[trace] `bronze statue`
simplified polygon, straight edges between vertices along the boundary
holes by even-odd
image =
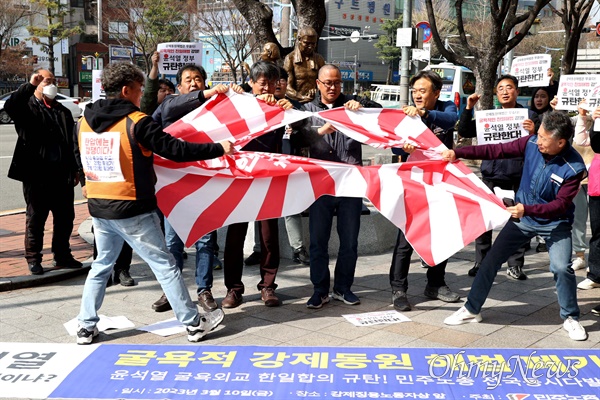
[[[280,55],[279,47],[275,43],[267,42],[263,47],[260,57],[262,61],[264,61],[279,65]]]
[[[318,71],[325,63],[324,58],[319,54],[315,52],[318,39],[318,35],[314,29],[310,27],[304,27],[299,30],[295,50],[286,56],[284,63],[284,68],[288,73],[288,78],[287,97],[298,101],[304,103],[312,101],[317,91],[316,80],[318,76]]]

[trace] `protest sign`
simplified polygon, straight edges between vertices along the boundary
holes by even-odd
[[[600,85],[600,75],[582,74],[575,75],[562,75],[560,79],[558,91],[558,103],[556,109],[559,110],[563,110],[576,111],[579,104],[596,86]]]
[[[529,118],[527,109],[523,108],[513,108],[511,109],[505,109],[478,111],[476,113],[476,124],[478,144],[506,143],[524,136],[530,135],[523,127],[523,121]]]
[[[189,64],[202,65],[202,43],[198,42],[189,43],[181,42],[159,43],[156,50],[160,53],[159,66],[159,74],[176,74],[179,69],[185,65]]]
[[[547,73],[548,70],[551,66],[551,55],[547,54],[536,54],[532,55],[517,57],[512,62],[510,74],[516,77],[519,82],[519,86],[529,86],[538,87],[549,86],[549,77]]]

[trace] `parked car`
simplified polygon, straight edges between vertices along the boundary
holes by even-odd
[[[78,105],[79,101],[78,99],[69,97],[62,94],[58,93],[56,99],[68,109],[71,111],[74,120],[76,120],[81,116],[82,111]],[[0,96],[0,123],[3,124],[12,123],[12,120],[8,114],[4,109],[4,105],[13,92],[10,92]]]

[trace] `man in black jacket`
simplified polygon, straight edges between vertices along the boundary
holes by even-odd
[[[188,292],[181,273],[168,249],[160,227],[154,185],[153,152],[175,161],[192,161],[214,158],[233,152],[233,145],[227,141],[203,144],[184,142],[162,131],[162,127],[150,117],[139,111],[144,81],[143,73],[136,67],[127,63],[112,63],[103,70],[102,83],[108,99],[97,101],[85,109],[79,128],[78,136],[82,163],[85,171],[89,213],[92,217],[98,253],[84,284],[77,337],[77,344],[90,344],[98,333],[97,324],[99,320],[97,312],[101,305],[106,291],[106,284],[124,241],[128,243],[151,268],[162,288],[178,320],[187,327],[188,341],[197,342],[223,320],[223,310],[216,310],[200,315]]]
[[[513,190],[516,194],[520,183],[523,165],[523,159],[513,159],[483,160],[481,166],[482,181],[492,190],[496,186],[506,190]],[[502,109],[523,108],[517,101],[518,92],[518,79],[511,75],[502,75],[497,79],[495,87],[497,98]],[[475,120],[473,118],[473,108],[481,96],[476,93],[468,97],[466,107],[460,117],[458,128],[458,134],[463,137],[470,138],[477,136]],[[487,231],[476,239],[476,259],[473,268],[467,273],[471,276],[475,276],[483,259],[490,249],[492,244],[492,231]],[[527,278],[522,270],[524,263],[524,256],[526,249],[525,244],[513,255],[508,260],[508,276],[515,279],[522,280]],[[523,127],[531,134],[536,134],[540,124],[539,116],[534,112],[528,109],[529,118],[523,121]]]
[[[78,184],[77,167],[74,152],[74,122],[70,111],[56,100],[57,89],[54,75],[48,70],[38,70],[32,74],[29,83],[24,84],[6,101],[5,109],[15,123],[18,137],[8,177],[23,182],[23,192],[26,204],[25,255],[31,274],[43,275],[42,256],[44,226],[50,211],[53,215],[53,227],[52,248],[55,266],[65,268],[79,268],[83,265],[72,257],[69,241],[73,229],[74,211],[74,185]]]
[[[358,239],[362,206],[362,198],[322,196],[311,205],[309,214],[310,250],[310,276],[315,291],[307,303],[307,307],[315,309],[320,308],[329,301],[330,276],[328,246],[334,213],[337,213],[337,228],[340,245],[334,275],[334,281],[332,297],[349,305],[361,304],[359,298],[351,291],[358,257]],[[310,125],[305,130],[305,136],[310,145],[310,157],[323,160],[334,161],[354,165],[362,165],[362,144],[338,131],[330,124],[314,116],[308,119]],[[350,110],[356,110],[361,107],[382,108],[379,104],[366,99],[342,94],[342,77],[338,66],[326,63],[318,72],[317,85],[318,93],[312,102],[304,104],[306,110],[315,112],[343,106]]]

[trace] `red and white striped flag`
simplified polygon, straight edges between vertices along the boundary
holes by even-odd
[[[319,196],[326,195],[368,198],[381,213],[403,231],[416,252],[430,265],[435,265],[451,256],[484,232],[506,222],[509,216],[499,200],[464,164],[439,161],[425,161],[365,167],[277,154],[246,152],[239,152],[233,156],[204,162],[176,163],[157,157],[155,168],[158,177],[157,194],[160,209],[188,247],[204,234],[232,223],[269,219],[298,213],[308,208]]]
[[[410,117],[400,110],[376,108],[361,108],[354,111],[341,107],[322,111],[316,114],[325,121],[330,123],[337,129],[353,139],[376,148],[402,147],[407,142],[415,146],[431,159],[440,159],[439,155],[443,150],[447,149],[431,131],[423,123],[419,117]]]
[[[237,94],[231,88],[228,92],[211,97],[202,106],[188,114],[164,130],[174,136],[190,142],[202,143],[219,142],[223,140],[230,140],[238,150],[254,138],[283,126],[290,124],[308,117],[311,113],[292,109],[284,111],[281,107],[270,105],[248,93]]]
[[[421,149],[421,158],[431,159],[414,161],[416,152],[411,155],[411,162],[364,167],[277,154],[240,152],[231,157],[199,162],[176,163],[155,156],[155,169],[158,179],[156,187],[159,207],[188,247],[208,232],[233,223],[269,219],[296,214],[308,208],[319,196],[326,195],[368,198],[381,213],[403,231],[416,252],[430,265],[435,265],[451,256],[484,232],[506,222],[509,216],[499,199],[461,162],[450,164],[439,160],[440,151],[446,148],[418,118],[408,117],[401,110],[361,109],[354,111],[339,108],[316,113],[322,118],[350,137],[378,148],[400,147],[407,141]],[[250,95],[237,95],[230,90],[226,95],[219,95],[168,128],[172,135],[193,142],[211,142],[229,139],[241,146],[251,139],[276,128],[299,120],[313,114],[270,106]]]

